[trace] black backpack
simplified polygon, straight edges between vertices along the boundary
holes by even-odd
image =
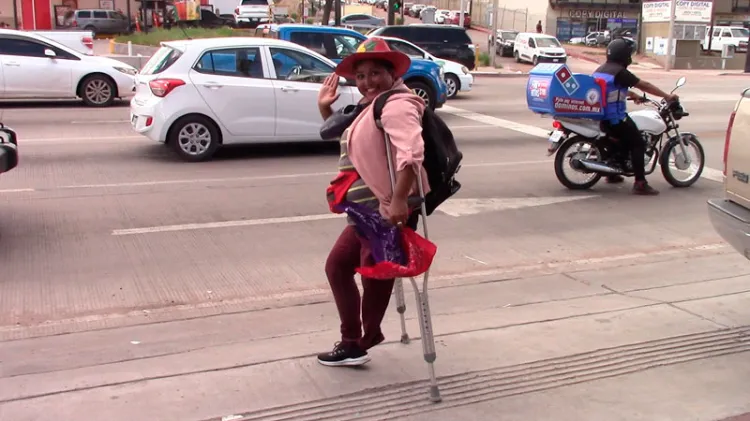
[[[422,120],[422,136],[425,147],[425,156],[423,164],[427,174],[430,191],[425,197],[425,210],[427,215],[431,215],[439,205],[459,191],[461,184],[454,178],[460,168],[463,155],[457,148],[452,132],[440,117],[429,108],[425,108]],[[392,90],[380,95],[375,102],[373,112],[377,126],[383,131],[380,119],[386,102],[392,94],[403,93],[403,91]]]

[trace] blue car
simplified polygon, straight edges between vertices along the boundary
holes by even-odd
[[[337,63],[347,56],[355,52],[360,43],[368,38],[355,30],[339,27],[299,24],[265,24],[256,27],[256,36],[275,38],[299,44],[324,56]],[[436,62],[429,60],[412,58],[411,65],[408,71],[403,77],[405,84],[423,99],[432,110],[443,106],[447,99],[447,88],[442,67]]]

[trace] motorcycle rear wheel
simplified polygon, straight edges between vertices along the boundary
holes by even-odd
[[[589,189],[599,182],[602,176],[598,173],[580,171],[572,166],[573,156],[577,154],[583,155],[585,152],[574,152],[568,153],[567,151],[575,145],[579,143],[588,144],[595,152],[597,158],[600,159],[601,152],[593,140],[585,138],[581,136],[573,136],[564,141],[557,150],[554,162],[554,168],[556,176],[560,183],[569,189],[574,190],[585,190]],[[564,170],[564,165],[568,165],[574,170],[584,174],[593,174],[593,178],[583,183],[579,183],[569,179]]]

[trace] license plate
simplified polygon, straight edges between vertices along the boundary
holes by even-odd
[[[554,144],[558,143],[561,139],[562,138],[564,133],[562,131],[556,130],[551,133],[548,139],[549,143]]]
[[[560,59],[553,59],[553,63],[554,61],[555,63],[560,61],[558,60]]]
[[[138,116],[133,114],[131,117],[131,125],[135,126],[137,122],[138,117],[136,117]]]

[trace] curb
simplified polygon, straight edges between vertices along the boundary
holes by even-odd
[[[472,26],[470,25],[469,29],[475,30],[489,34],[492,34],[492,31],[483,27],[476,26]]]
[[[479,77],[502,78],[517,78],[528,77],[528,73],[510,73],[488,72],[469,72],[475,77]]]
[[[720,73],[717,75],[722,76],[746,76],[744,77],[750,76],[750,73]]]

